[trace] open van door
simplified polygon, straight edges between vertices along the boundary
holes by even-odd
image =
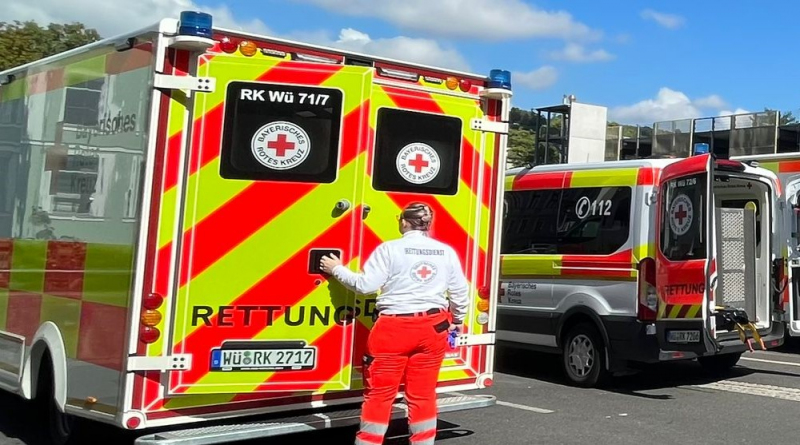
[[[716,266],[714,240],[713,160],[709,153],[692,157],[670,164],[662,170],[658,185],[659,195],[656,225],[656,275],[657,291],[660,300],[656,326],[659,343],[662,351],[683,351],[703,355],[716,352],[715,330],[712,314],[714,307],[714,289],[716,285]]]
[[[788,281],[789,293],[788,297],[789,327],[791,336],[800,336],[800,287],[798,283],[800,277],[800,179],[796,179],[787,183],[785,192],[786,200],[786,210],[788,217],[785,221],[786,244],[788,251]]]

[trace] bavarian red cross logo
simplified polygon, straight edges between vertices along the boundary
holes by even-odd
[[[425,261],[421,261],[413,265],[411,269],[411,279],[417,282],[424,283],[431,281],[435,276],[437,272],[437,268],[433,263]]]
[[[252,153],[256,160],[266,167],[276,170],[286,170],[294,168],[304,162],[310,153],[311,145],[309,137],[303,128],[290,122],[278,121],[262,126],[253,136],[251,142]]]
[[[422,184],[427,183],[434,179],[438,174],[441,168],[439,155],[430,145],[417,142],[409,144],[402,148],[398,154],[396,161],[397,170],[404,179],[409,182],[415,184]]]
[[[669,208],[668,218],[669,220],[671,230],[677,235],[684,235],[689,229],[693,219],[693,208],[692,201],[684,194],[676,196],[673,200]]]

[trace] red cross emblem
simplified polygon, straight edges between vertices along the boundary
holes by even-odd
[[[407,162],[409,165],[415,169],[415,173],[421,173],[422,169],[429,166],[429,161],[424,159],[421,153],[417,153],[415,157]]]
[[[427,278],[432,272],[427,266],[423,265],[420,269],[417,270],[417,273],[423,280]]]
[[[682,204],[679,204],[673,216],[677,219],[679,224],[682,225],[684,220],[688,215]]]
[[[287,141],[287,138],[285,134],[278,134],[277,140],[268,142],[267,147],[275,150],[276,156],[281,157],[286,156],[286,151],[295,149],[295,143]]]

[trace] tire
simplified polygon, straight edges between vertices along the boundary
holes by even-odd
[[[563,369],[568,379],[576,386],[587,388],[597,387],[605,383],[608,377],[608,372],[606,368],[606,347],[598,330],[592,323],[579,323],[568,331],[564,339],[562,347]]]
[[[38,388],[37,391],[37,402],[40,408],[41,415],[47,420],[47,430],[49,442],[54,445],[70,445],[82,443],[79,434],[79,419],[61,411],[58,406],[55,399],[55,387],[52,361],[48,353],[44,354],[40,367]]]
[[[742,353],[731,353],[727,354],[723,354],[703,357],[697,359],[699,363],[705,371],[713,375],[719,375],[727,373],[736,365],[741,357]]]

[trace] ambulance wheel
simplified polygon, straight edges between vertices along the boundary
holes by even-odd
[[[54,445],[70,445],[82,443],[79,434],[79,419],[61,411],[58,406],[55,399],[55,388],[53,372],[53,365],[49,354],[45,352],[40,367],[40,372],[37,393],[37,398],[42,409],[42,413],[47,419],[47,429],[50,443]]]
[[[563,347],[563,364],[566,375],[573,384],[582,387],[596,387],[603,383],[608,377],[605,361],[605,346],[598,330],[593,324],[583,322],[572,327],[564,338]]]
[[[724,374],[731,370],[738,362],[742,354],[740,353],[730,353],[724,354],[710,356],[700,357],[697,359],[698,361],[705,371],[711,374],[716,375]]]

